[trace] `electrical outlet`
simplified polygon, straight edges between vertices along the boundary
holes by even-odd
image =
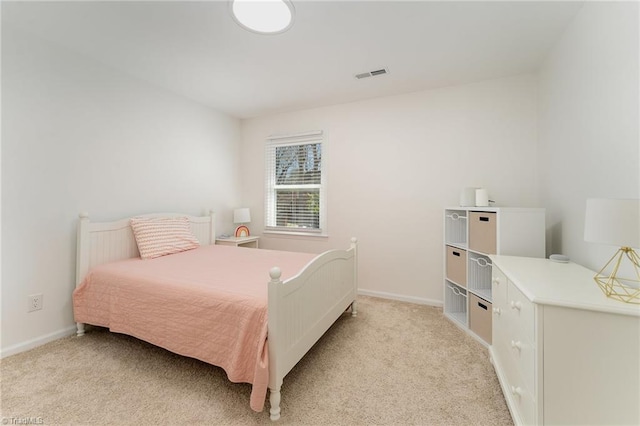
[[[43,295],[41,294],[34,294],[36,295],[32,295],[28,296],[28,312],[32,312],[37,310],[41,310],[43,307]]]

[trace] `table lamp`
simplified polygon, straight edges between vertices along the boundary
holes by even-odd
[[[617,251],[598,273],[594,277],[594,279],[606,296],[615,299],[629,303],[640,304],[640,258],[634,249],[640,247],[640,200],[634,199],[588,199],[586,205],[584,241],[613,245],[619,247]],[[631,277],[623,277],[620,268],[632,270]]]
[[[243,224],[251,222],[250,213],[250,208],[239,208],[234,210],[234,224],[240,224],[235,231],[235,237],[248,237],[250,234],[248,227]]]

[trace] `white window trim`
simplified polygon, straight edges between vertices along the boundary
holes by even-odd
[[[267,143],[265,147],[265,162],[271,161],[267,156],[269,148],[276,146],[299,145],[299,144],[320,142],[322,146],[322,164],[321,181],[320,185],[307,185],[310,187],[320,187],[320,210],[319,215],[320,225],[320,229],[315,229],[305,230],[297,228],[292,228],[268,226],[267,221],[270,215],[269,209],[273,202],[268,199],[273,196],[271,190],[274,185],[274,177],[273,173],[266,174],[270,171],[268,166],[265,166],[265,221],[263,233],[277,235],[313,237],[328,237],[327,216],[327,193],[326,189],[327,181],[327,169],[326,165],[327,157],[327,140],[326,133],[321,130],[308,132],[282,135],[272,135],[267,138]]]

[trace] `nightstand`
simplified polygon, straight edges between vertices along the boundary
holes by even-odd
[[[240,247],[259,248],[259,236],[251,236],[247,237],[240,237],[216,238],[216,244],[220,245],[224,245]]]

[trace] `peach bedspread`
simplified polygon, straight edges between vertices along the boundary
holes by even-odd
[[[294,276],[316,256],[311,254],[211,245],[184,252],[149,260],[134,258],[98,266],[91,270],[73,294],[74,317],[77,322],[107,327],[112,331],[133,336],[181,355],[192,357],[223,368],[232,382],[252,383],[250,407],[257,412],[263,410],[268,384],[267,316],[268,272],[274,266],[281,267],[283,280]]]

